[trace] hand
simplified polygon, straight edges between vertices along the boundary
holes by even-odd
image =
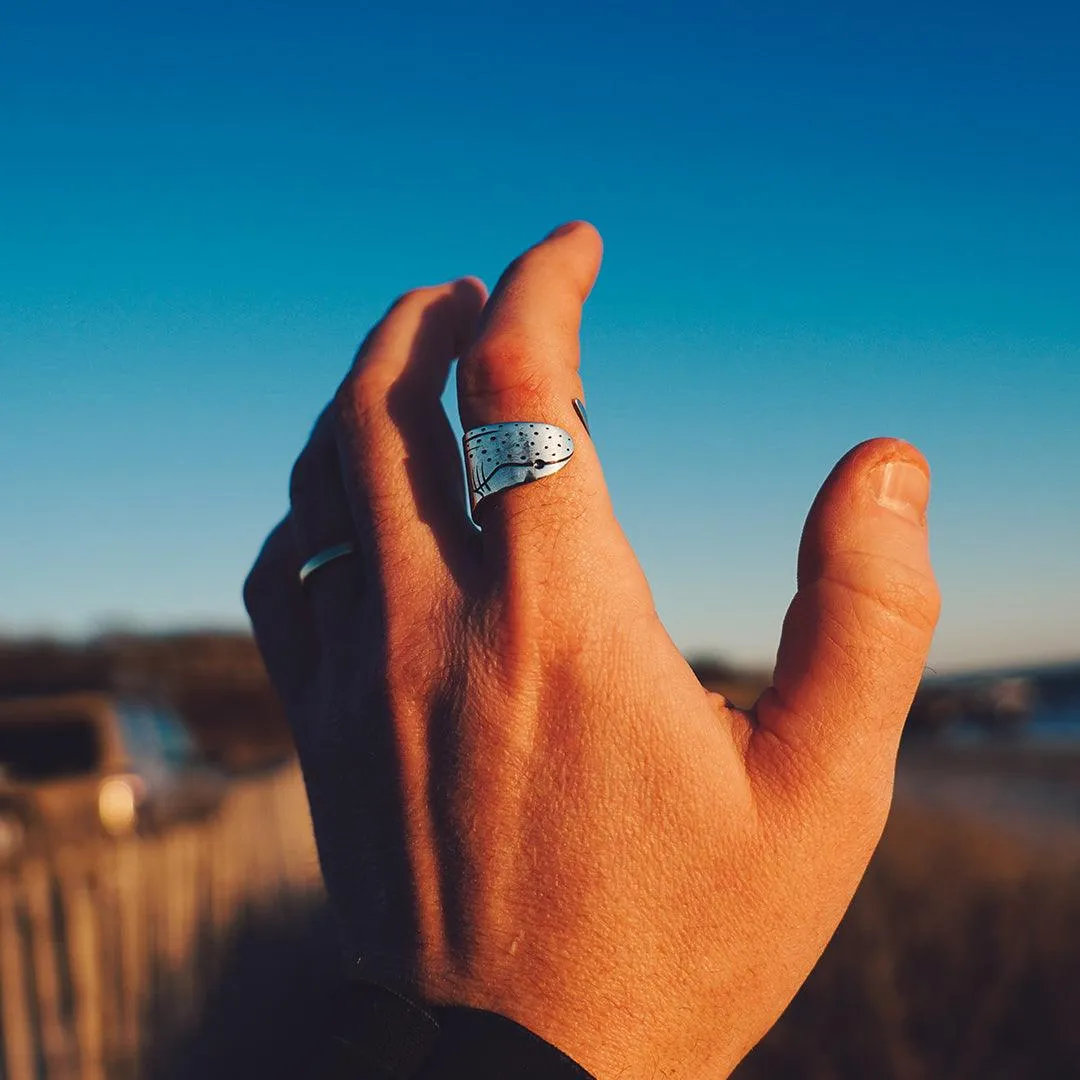
[[[888,814],[899,734],[925,662],[939,604],[925,533],[928,468],[913,447],[880,439],[856,447],[835,468],[810,511],[798,559],[798,590],[785,621],[773,685],[748,713],[703,690],[657,618],[646,580],[614,516],[595,448],[571,406],[583,393],[578,373],[580,316],[600,264],[601,240],[589,225],[562,227],[510,265],[489,302],[475,279],[408,293],[372,332],[293,470],[290,514],[270,536],[245,589],[260,648],[293,724],[328,892],[364,974],[435,1004],[465,1004],[505,1014],[558,1046],[600,1078],[725,1076],[772,1024],[814,964],[856,888]],[[466,519],[459,451],[439,401],[451,362],[459,353],[458,394],[463,426],[538,419],[569,430],[577,447],[570,464],[551,479],[505,491],[483,503],[481,534]],[[359,552],[318,569],[301,590],[296,569],[312,554],[353,536]]]

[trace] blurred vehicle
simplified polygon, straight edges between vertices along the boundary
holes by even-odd
[[[27,853],[107,835],[117,836],[163,829],[174,822],[199,819],[213,813],[223,798],[227,781],[224,773],[201,759],[187,730],[175,713],[159,704],[127,700],[103,694],[72,694],[0,700],[0,864]]]

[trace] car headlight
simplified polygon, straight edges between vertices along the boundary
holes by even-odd
[[[124,776],[116,776],[105,779],[100,786],[98,796],[98,809],[101,822],[105,830],[114,837],[129,834],[136,826],[138,815],[138,805],[142,794],[141,785],[136,777]]]
[[[26,829],[22,819],[14,813],[0,811],[0,863],[5,862],[17,856],[24,845]]]

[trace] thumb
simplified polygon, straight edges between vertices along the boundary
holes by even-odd
[[[925,664],[941,603],[930,563],[926,517],[930,488],[929,469],[922,455],[906,442],[880,438],[857,446],[838,463],[817,496],[804,528],[798,563],[798,590],[785,619],[772,687],[761,697],[756,708],[758,724],[750,750],[773,760],[778,748],[787,769],[813,770],[832,788],[850,792],[852,784],[884,793],[889,792],[899,737]]]

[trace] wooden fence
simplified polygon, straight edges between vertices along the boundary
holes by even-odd
[[[237,924],[251,914],[287,913],[313,901],[321,886],[302,781],[294,767],[236,783],[215,817],[197,825],[180,825],[162,836],[121,840],[61,850],[0,872],[0,1032],[3,1048],[0,1076],[5,1080],[126,1080],[137,1077],[149,1047],[183,1029],[194,1017],[203,993],[213,979]]]

